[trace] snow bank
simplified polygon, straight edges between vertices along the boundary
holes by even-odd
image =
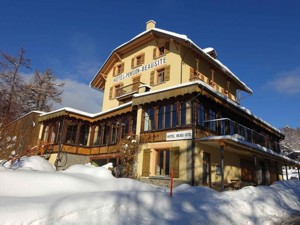
[[[91,176],[95,178],[109,179],[113,179],[115,178],[112,174],[112,172],[104,167],[96,167],[90,164],[85,164],[87,165],[74,165],[63,171],[62,172],[64,173],[79,174]]]
[[[33,170],[40,171],[51,172],[55,171],[55,167],[53,165],[43,158],[39,156],[35,156],[27,157],[25,156],[21,158],[19,162],[19,167],[23,169]]]
[[[51,172],[55,171],[55,167],[53,165],[43,158],[39,156],[35,156],[27,157],[29,156],[24,156],[19,159],[20,160],[15,160],[13,164],[14,165],[11,165],[11,161],[8,161],[1,165],[0,169],[2,170],[9,169],[13,169],[17,170],[19,169],[28,170],[43,171],[47,172]]]
[[[277,182],[270,186],[246,187],[240,190],[220,193],[206,187],[194,187],[184,184],[174,189],[173,198],[169,196],[168,190],[134,180],[122,178],[113,178],[110,171],[103,168],[95,167],[91,165],[76,165],[63,172],[38,171],[29,169],[5,170],[0,171],[0,218],[1,224],[44,224],[48,225],[57,224],[96,224],[115,225],[150,224],[173,225],[220,224],[224,225],[231,224],[243,225],[272,224],[281,221],[290,214],[300,210],[300,180]]]

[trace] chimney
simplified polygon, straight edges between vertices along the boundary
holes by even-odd
[[[146,22],[146,30],[151,30],[149,29],[155,28],[156,22],[153,20],[148,20],[150,21]]]

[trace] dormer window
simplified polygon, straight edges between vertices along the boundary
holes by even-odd
[[[139,66],[143,64],[144,64],[145,56],[145,54],[143,53],[141,54],[140,54],[136,56],[133,58],[132,59],[131,64],[131,68],[134,68]]]
[[[165,55],[165,54],[169,52],[169,42],[167,42],[162,45],[158,46],[153,49],[153,59],[155,59]]]
[[[119,63],[121,64],[117,64],[114,68],[113,70],[113,74],[114,76],[122,74],[124,71],[124,63]]]

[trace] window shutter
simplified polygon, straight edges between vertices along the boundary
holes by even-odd
[[[156,50],[157,52],[157,47],[154,47],[153,52],[153,59],[156,59],[157,57]]]
[[[118,97],[125,94],[124,91],[123,89],[122,91],[122,87],[125,85],[122,83],[119,85],[118,86],[116,90],[115,89],[116,94],[115,92],[115,97]]]
[[[165,46],[165,54],[171,51],[170,50],[169,42],[166,42],[164,48]]]
[[[174,178],[179,178],[179,158],[180,154],[179,147],[172,147],[170,150],[170,172],[173,168],[174,174]]]
[[[141,64],[144,64],[145,56],[144,52],[141,56]]]
[[[113,87],[110,87],[109,98],[110,99],[112,99],[113,89]]]
[[[150,149],[144,149],[143,154],[143,159],[142,172],[142,176],[149,177],[150,173],[150,151],[151,153]]]
[[[193,67],[190,67],[190,80],[194,79],[195,78],[194,75],[195,72]]]
[[[140,83],[140,76],[136,77],[132,79],[133,83],[132,81],[133,84],[132,87],[132,91],[138,91]]]
[[[165,81],[169,81],[170,79],[170,66],[166,66],[165,69]]]
[[[150,75],[150,85],[153,86],[154,86],[154,79],[155,71],[152,71]]]
[[[124,63],[122,63],[121,68],[120,74],[121,73],[125,72],[124,71]]]
[[[134,68],[134,59],[136,58],[132,58],[131,63],[131,68]]]

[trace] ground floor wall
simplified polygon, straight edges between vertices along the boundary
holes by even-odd
[[[193,185],[202,185],[211,187],[217,189],[220,185],[222,176],[221,163],[221,151],[217,146],[200,143],[194,143],[190,140],[177,140],[179,141],[156,142],[140,144],[140,150],[138,154],[136,163],[132,166],[136,168],[137,178],[141,181],[166,187],[170,185],[170,177],[174,176],[174,186],[186,183]],[[275,181],[282,179],[282,169],[283,164],[265,155],[254,154],[244,149],[225,149],[223,154],[224,164],[224,182],[227,187],[231,187],[240,188],[244,185],[251,185],[270,184]],[[114,167],[118,167],[118,156],[113,154],[79,155],[80,154],[62,152],[67,159],[66,164],[58,167],[59,171],[65,169],[75,164],[84,164],[92,162],[99,166],[108,162],[112,162]],[[57,154],[51,154],[49,161],[55,164]]]

